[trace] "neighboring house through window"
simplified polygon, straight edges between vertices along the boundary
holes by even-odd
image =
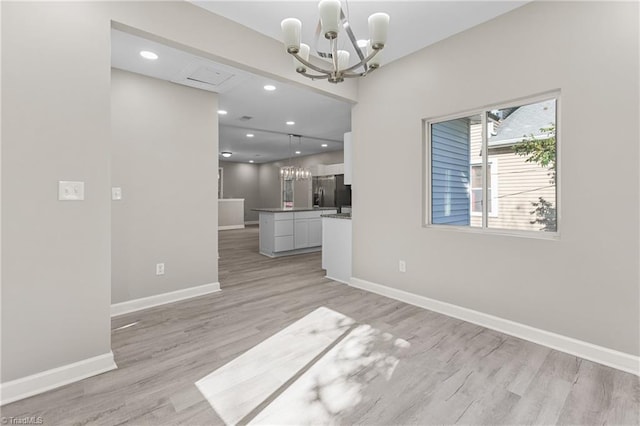
[[[557,94],[545,98],[533,99],[529,102],[518,103],[480,110],[472,114],[425,121],[427,140],[427,195],[426,224],[441,225],[513,231],[534,231],[557,232],[557,165],[556,161],[557,141],[556,136]]]
[[[471,215],[477,216],[482,215],[483,211],[482,176],[482,162],[475,162],[471,164],[471,187],[470,191]],[[497,170],[498,168],[497,159],[488,162],[488,179],[487,183],[489,204],[488,205],[488,212],[489,216],[498,217],[498,194],[497,185],[498,181]]]

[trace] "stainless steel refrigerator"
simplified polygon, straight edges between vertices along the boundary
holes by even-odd
[[[335,207],[339,208],[351,205],[351,190],[350,185],[344,185],[344,175],[336,175],[332,176],[323,176],[313,177],[312,191],[313,197],[313,205],[319,207]]]

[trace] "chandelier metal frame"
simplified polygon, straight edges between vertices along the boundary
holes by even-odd
[[[379,61],[372,61],[385,46],[389,16],[385,13],[375,13],[369,17],[369,26],[371,38],[368,43],[366,56],[357,41],[347,17],[342,9],[338,0],[322,0],[319,5],[321,17],[316,30],[316,53],[322,58],[330,59],[332,63],[332,69],[326,69],[314,64],[309,61],[309,46],[300,42],[301,22],[293,17],[283,20],[281,25],[285,36],[285,50],[295,58],[294,63],[296,72],[313,80],[320,79],[326,79],[333,84],[343,82],[345,78],[351,78],[364,77],[381,66]],[[348,66],[349,53],[338,49],[338,35],[340,27],[344,29],[358,57],[359,61],[354,65]],[[322,3],[333,3],[333,8],[338,8],[337,12],[339,17],[337,26],[326,23],[323,19],[329,20],[324,9],[328,8]],[[330,41],[330,52],[319,52],[317,45],[322,31],[324,31],[324,37]],[[319,73],[315,74],[308,72],[307,68]],[[326,32],[324,26],[331,26]],[[361,68],[363,71],[355,71]]]
[[[309,179],[312,177],[311,173],[309,169],[298,166],[294,166],[292,163],[292,137],[297,136],[301,145],[301,136],[297,135],[289,134],[289,164],[280,168],[280,177],[284,180],[296,180],[296,181]]]

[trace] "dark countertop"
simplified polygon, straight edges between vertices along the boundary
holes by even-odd
[[[315,211],[333,210],[337,210],[337,207],[317,207],[315,208],[286,208],[288,209],[282,208],[255,208],[250,210],[261,212],[276,213],[296,212]]]
[[[320,216],[324,218],[344,219],[351,220],[351,213],[341,213],[337,214],[324,214]]]

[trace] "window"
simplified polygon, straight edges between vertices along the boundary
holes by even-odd
[[[471,166],[471,191],[470,195],[471,209],[471,215],[474,216],[482,215],[483,211],[482,182],[482,163],[473,163]],[[496,186],[497,182],[497,159],[492,161],[487,165],[488,169],[487,194],[489,202],[488,207],[488,212],[489,216],[497,216],[498,210],[498,205],[497,190]]]
[[[427,148],[427,209],[426,220],[428,224],[514,231],[530,231],[557,232],[557,167],[556,112],[557,98],[554,96],[516,104],[484,109],[471,114],[448,119],[426,121]]]

